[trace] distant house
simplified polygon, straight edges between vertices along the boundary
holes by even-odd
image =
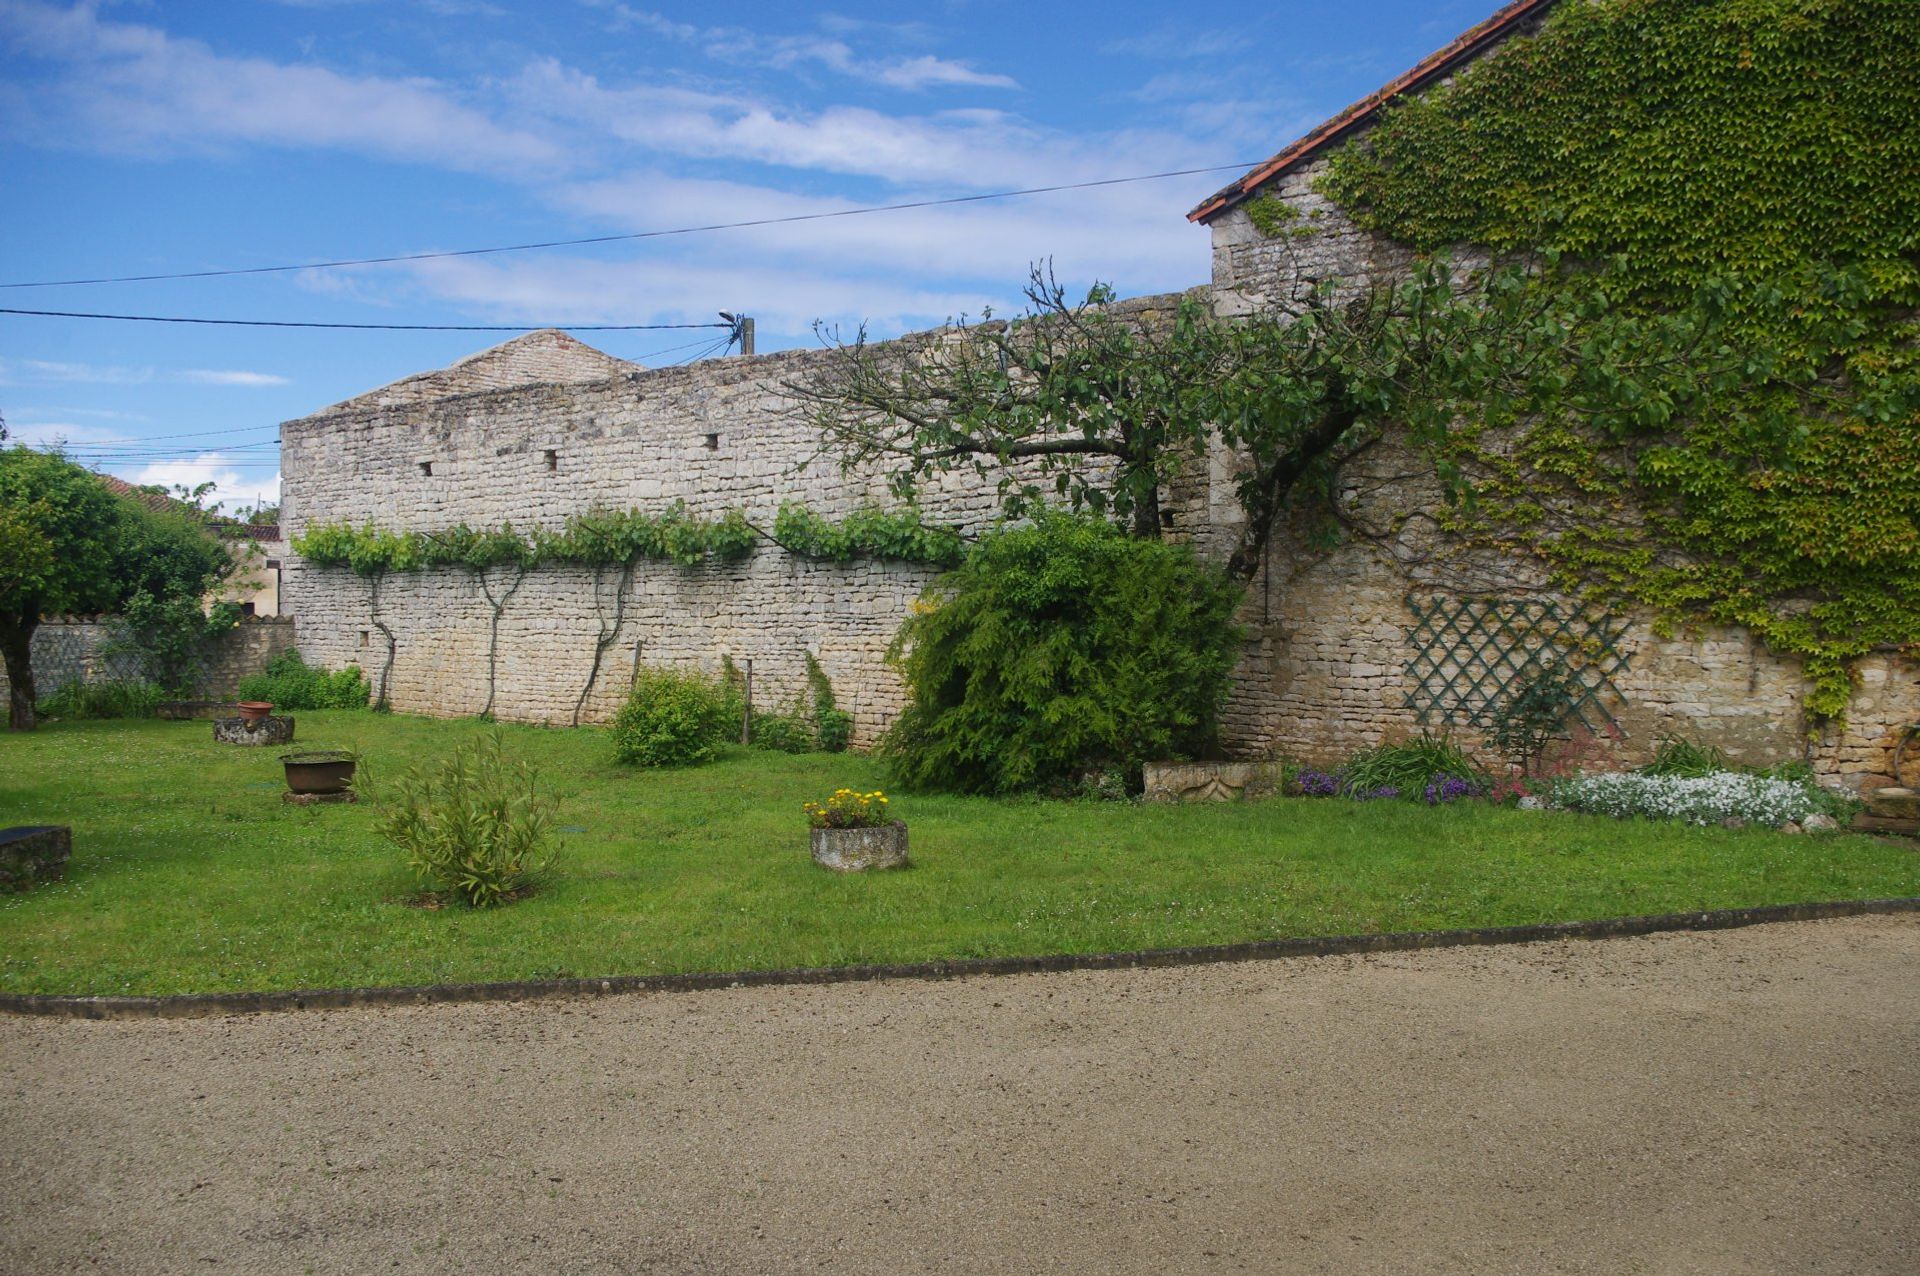
[[[278,524],[249,523],[207,511],[172,496],[156,487],[134,485],[111,475],[97,475],[104,487],[125,499],[133,500],[157,511],[181,513],[205,521],[213,533],[227,543],[236,564],[235,570],[205,601],[230,601],[239,603],[245,616],[270,616],[280,614],[281,572],[288,550]]]

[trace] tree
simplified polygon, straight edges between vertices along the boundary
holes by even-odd
[[[1460,486],[1445,448],[1458,423],[1546,416],[1600,423],[1649,410],[1678,411],[1714,388],[1740,361],[1711,344],[1718,322],[1710,305],[1661,316],[1632,315],[1611,306],[1602,274],[1579,286],[1542,287],[1539,280],[1557,263],[1515,263],[1460,277],[1443,258],[1427,258],[1401,277],[1358,288],[1327,282],[1294,287],[1270,309],[1225,321],[1194,295],[1158,310],[1116,305],[1103,285],[1075,304],[1044,266],[1029,275],[1026,312],[1015,321],[956,322],[925,339],[877,344],[825,335],[831,357],[823,376],[785,386],[844,468],[881,463],[902,497],[930,478],[964,466],[985,477],[997,466],[1003,513],[1020,518],[1041,503],[1046,485],[1075,509],[1115,515],[1139,539],[1161,535],[1160,490],[1214,448],[1230,456],[1244,521],[1226,570],[1241,582],[1257,573],[1278,515],[1302,492],[1323,492],[1341,464],[1393,425],[1430,453],[1443,483]]]
[[[64,612],[99,612],[119,609],[135,598],[195,600],[233,568],[230,556],[204,525],[185,512],[162,513],[113,495],[95,475],[57,455],[17,446],[0,450],[0,651],[10,683],[9,727],[29,730],[35,725],[31,641],[42,615]]]

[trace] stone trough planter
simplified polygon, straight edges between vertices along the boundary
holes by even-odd
[[[0,893],[23,890],[37,883],[56,881],[63,877],[71,852],[71,829],[65,826],[25,826],[0,829]]]
[[[896,821],[887,825],[868,828],[815,828],[810,830],[812,857],[816,864],[837,872],[855,872],[907,866],[908,860],[908,831],[905,822]]]
[[[1192,802],[1219,801],[1273,796],[1278,790],[1281,778],[1281,765],[1275,762],[1242,762],[1147,763],[1144,768],[1144,796],[1147,800]]]
[[[295,719],[287,716],[270,716],[251,723],[240,717],[219,718],[213,719],[213,738],[217,743],[246,746],[285,745],[294,741]]]

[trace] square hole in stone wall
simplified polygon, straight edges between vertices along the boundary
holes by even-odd
[[[720,433],[707,433],[704,437],[704,445],[707,450],[714,451],[718,450],[720,443]]]

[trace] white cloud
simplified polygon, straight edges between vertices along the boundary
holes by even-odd
[[[72,72],[52,82],[13,86],[8,96],[19,126],[46,136],[79,137],[90,147],[147,155],[159,146],[198,151],[225,142],[345,149],[475,171],[517,171],[531,164],[548,170],[563,162],[559,147],[534,133],[497,123],[431,80],[345,75],[325,68],[218,54],[197,40],[175,38],[153,27],[102,21],[90,6],[62,9],[22,0],[0,2],[0,41],[31,58],[63,64]]]
[[[266,387],[290,384],[289,378],[276,374],[247,370],[197,369],[168,369],[27,359],[0,359],[0,384],[100,384],[133,385],[159,382],[237,387]]]
[[[177,484],[191,490],[208,481],[215,483],[216,507],[226,509],[253,504],[257,498],[275,504],[279,500],[281,476],[276,465],[271,472],[247,461],[218,452],[203,452],[169,460],[106,467],[109,472],[135,485],[156,485],[172,490]]]
[[[1010,76],[976,70],[968,63],[926,55],[904,58],[861,57],[843,40],[810,34],[782,35],[736,26],[704,28],[626,4],[586,1],[609,14],[613,28],[638,27],[672,40],[698,45],[707,56],[729,63],[788,70],[813,64],[848,77],[911,92],[939,86],[1017,89],[1020,85]],[[924,38],[924,30],[907,25],[866,23],[853,20],[836,20],[830,14],[819,20],[822,26],[841,34],[880,32]]]
[[[277,386],[290,384],[290,379],[282,375],[242,370],[187,369],[175,374],[175,379],[186,383],[224,386],[259,387]]]

